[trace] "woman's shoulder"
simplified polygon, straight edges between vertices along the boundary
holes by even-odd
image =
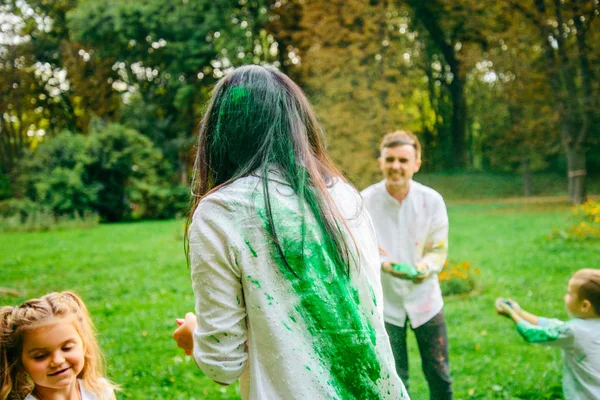
[[[252,199],[252,194],[258,190],[260,186],[259,178],[255,176],[247,176],[238,179],[210,193],[200,200],[194,214],[194,218],[199,214],[209,214],[215,212],[221,214],[231,212],[238,212],[241,207],[251,203]]]

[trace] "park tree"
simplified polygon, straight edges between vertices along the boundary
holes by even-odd
[[[104,89],[102,82],[110,66],[98,64],[71,39],[66,23],[66,15],[76,7],[76,1],[64,0],[50,2],[39,0],[11,0],[0,6],[3,33],[0,44],[0,148],[0,164],[3,171],[8,175],[14,186],[19,182],[19,175],[26,172],[22,167],[21,162],[24,152],[33,148],[45,138],[66,130],[86,132],[91,117],[111,118],[115,113],[119,101],[114,94]],[[14,191],[17,196],[21,190],[17,187]]]
[[[591,135],[598,132],[594,126],[594,122],[598,122],[598,114],[596,110],[598,104],[599,84],[597,79],[599,71],[597,62],[593,62],[599,51],[598,17],[600,12],[597,2],[592,0],[555,0],[551,1],[535,0],[520,2],[504,0],[506,13],[514,19],[514,23],[527,27],[532,34],[532,49],[539,53],[546,79],[552,90],[553,105],[558,118],[558,129],[567,164],[569,198],[574,203],[582,203],[586,198],[586,156],[591,143],[594,139]]]
[[[398,2],[409,6],[412,11],[411,18],[415,29],[427,37],[425,41],[429,54],[438,56],[432,62],[440,64],[447,70],[440,82],[447,87],[450,95],[452,108],[450,128],[450,142],[448,147],[446,163],[446,168],[465,168],[469,166],[468,147],[467,76],[474,63],[473,58],[478,57],[481,49],[487,46],[485,31],[487,29],[486,22],[493,14],[496,7],[490,4],[483,6],[478,2],[467,0],[454,1],[444,0],[421,1],[417,0],[404,0]],[[427,75],[430,79],[434,77]]]
[[[213,84],[234,66],[251,63],[276,62],[279,56],[277,41],[264,27],[268,23],[272,2],[265,0],[243,1],[193,1],[175,2],[166,0],[144,1],[85,1],[70,15],[69,24],[75,38],[89,54],[112,66],[118,76],[107,83],[122,95],[123,102],[121,122],[149,136],[162,151],[179,172],[179,183],[188,184],[189,154],[203,109]]]
[[[508,19],[500,18],[486,31],[487,50],[471,72],[469,89],[472,113],[470,125],[473,154],[478,154],[480,159],[473,164],[496,170],[513,172],[519,170],[523,175],[523,192],[526,196],[533,194],[535,184],[532,172],[549,169],[549,160],[555,158],[560,149],[560,139],[557,127],[558,119],[553,105],[553,91],[546,78],[545,64],[541,58],[541,51],[531,44],[531,33],[518,24],[512,24]]]
[[[379,178],[376,162],[378,144],[383,133],[400,128],[422,131],[422,124],[432,124],[432,114],[427,96],[427,88],[421,71],[417,68],[422,48],[417,33],[409,29],[407,11],[398,9],[389,1],[366,3],[361,1],[331,2],[313,0],[304,2],[301,16],[300,29],[294,37],[298,53],[294,55],[298,66],[298,75],[327,131],[329,148],[333,157],[345,173],[361,188]],[[424,108],[425,117],[420,116]]]

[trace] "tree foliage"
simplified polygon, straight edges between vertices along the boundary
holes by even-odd
[[[0,194],[2,198],[27,195],[44,200],[60,213],[74,207],[51,196],[61,187],[73,197],[89,177],[74,168],[52,167],[53,175],[32,187],[24,155],[48,152],[43,145],[65,130],[100,140],[96,126],[129,138],[131,147],[140,145],[126,129],[141,133],[162,157],[153,168],[157,171],[142,178],[113,178],[129,187],[102,200],[94,200],[95,188],[89,189],[89,201],[118,205],[102,211],[106,219],[172,215],[174,210],[159,203],[179,204],[184,197],[181,185],[189,185],[190,150],[213,83],[237,65],[268,63],[284,71],[305,89],[326,128],[331,155],[359,188],[380,178],[375,159],[381,134],[397,129],[410,129],[420,136],[424,149],[424,170],[439,171],[458,168],[523,172],[525,193],[531,193],[531,171],[568,169],[570,198],[576,203],[585,198],[585,174],[600,170],[600,113],[598,109],[600,50],[599,8],[596,0],[541,0],[486,2],[471,0],[394,1],[390,0],[227,0],[221,1],[113,0],[9,0],[0,5],[0,164]],[[111,167],[95,162],[96,168],[108,174]],[[107,136],[105,146],[118,145]],[[135,163],[122,153],[123,162]],[[564,162],[557,156],[562,147]]]

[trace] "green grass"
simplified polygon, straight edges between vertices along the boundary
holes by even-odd
[[[518,173],[462,172],[428,173],[420,172],[415,175],[415,180],[435,189],[442,194],[446,201],[489,199],[519,197],[524,196],[522,176]],[[568,192],[568,183],[566,174],[540,172],[532,174],[533,196],[566,196]],[[587,192],[593,194],[600,194],[600,176],[587,176]]]
[[[164,221],[125,224],[107,224],[91,229],[33,233],[4,233],[0,235],[0,256],[1,286],[15,288],[23,292],[21,297],[0,297],[0,304],[14,305],[29,297],[37,297],[47,292],[70,289],[79,293],[87,303],[99,331],[100,341],[108,362],[108,376],[124,387],[118,399],[238,399],[237,384],[223,389],[203,376],[192,360],[177,349],[171,335],[175,327],[174,319],[193,309],[193,295],[183,253],[181,221]],[[559,350],[526,344],[519,338],[511,321],[495,314],[492,301],[498,296],[511,296],[532,312],[560,318],[567,318],[562,299],[569,275],[581,267],[598,267],[597,243],[554,241],[545,239],[554,226],[566,226],[570,209],[564,205],[472,204],[450,206],[450,258],[457,260],[468,260],[481,269],[480,279],[483,289],[480,295],[465,299],[453,298],[447,302],[445,310],[449,331],[450,359],[456,399],[541,399],[560,398],[561,355]],[[410,339],[411,386],[414,400],[429,398],[412,333]]]

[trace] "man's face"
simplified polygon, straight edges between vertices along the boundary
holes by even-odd
[[[392,147],[383,148],[379,161],[380,168],[386,181],[386,185],[392,189],[396,188],[399,189],[408,188],[409,183],[413,176],[419,169],[421,164],[421,160],[417,160],[415,147],[409,144]]]

